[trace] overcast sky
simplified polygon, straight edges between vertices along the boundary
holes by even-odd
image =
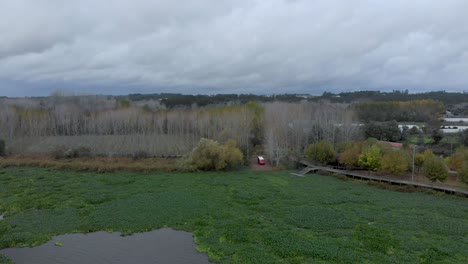
[[[123,0],[0,0],[0,95],[15,96],[47,95],[60,88],[80,93],[118,94],[171,92],[212,94],[217,93],[304,93],[319,94],[325,91],[381,90],[386,91],[408,89],[412,92],[436,90],[457,91],[468,90],[468,0],[462,0],[270,0],[195,0],[189,1]]]

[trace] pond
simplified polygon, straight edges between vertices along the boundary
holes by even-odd
[[[0,253],[5,255],[16,263],[27,263],[48,264],[59,263],[63,264],[74,263],[180,263],[190,263],[199,264],[210,263],[206,254],[199,253],[196,249],[191,233],[182,231],[178,231],[168,228],[165,228],[148,232],[134,234],[130,236],[122,236],[118,233],[99,232],[84,234],[70,234],[55,236],[47,243],[31,248],[9,248],[1,250]]]

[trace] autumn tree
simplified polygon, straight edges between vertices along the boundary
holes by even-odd
[[[415,166],[418,170],[418,172],[423,165],[425,161],[429,159],[434,157],[432,150],[428,149],[421,153],[417,153],[415,156],[414,164]]]
[[[231,169],[242,164],[243,158],[243,154],[238,148],[234,146],[234,143],[230,142],[224,145],[220,145],[217,141],[206,139],[201,139],[198,145],[193,149],[185,163],[187,167],[184,169],[195,170],[222,170]]]
[[[467,185],[468,183],[468,163],[464,164],[458,171],[457,169],[458,176],[462,182],[466,183]]]
[[[389,150],[383,154],[381,161],[381,170],[390,173],[394,175],[398,175],[408,170],[409,166],[409,159],[406,153],[402,151],[398,150]]]
[[[359,157],[358,162],[359,166],[368,170],[372,170],[375,171],[379,169],[381,164],[381,149],[375,144],[373,145],[367,146],[363,151]]]
[[[354,168],[358,166],[359,166],[359,157],[362,151],[363,146],[363,142],[354,142],[352,143],[348,143],[345,147],[344,151],[339,155],[339,162],[344,165],[348,168]]]
[[[423,166],[423,171],[424,175],[432,181],[444,181],[448,176],[448,170],[444,162],[441,158],[434,156],[432,156],[425,160]]]
[[[461,146],[463,147],[458,148],[455,153],[451,156],[450,161],[450,165],[451,169],[455,170],[459,170],[460,169],[466,164],[468,165],[468,148]]]

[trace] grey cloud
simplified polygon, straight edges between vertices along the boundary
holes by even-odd
[[[0,43],[0,93],[7,93],[3,80],[8,79],[31,84],[39,83],[37,90],[49,83],[58,83],[75,87],[91,86],[96,87],[128,86],[128,91],[151,92],[163,91],[194,92],[313,92],[325,90],[386,89],[405,89],[410,87],[420,91],[437,89],[459,91],[468,86],[468,17],[464,14],[468,7],[468,2],[463,0],[365,1],[303,0],[179,1],[123,0],[108,1],[13,0],[0,2],[0,30],[3,34]]]

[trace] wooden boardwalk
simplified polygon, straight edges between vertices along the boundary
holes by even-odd
[[[368,180],[382,182],[395,185],[404,185],[422,188],[432,189],[438,191],[444,192],[450,194],[458,195],[468,197],[468,190],[439,184],[429,183],[413,182],[408,180],[398,179],[388,177],[380,176],[376,176],[365,174],[327,167],[316,166],[306,161],[301,161],[299,162],[307,167],[297,173],[293,173],[293,175],[304,177],[308,172],[326,171],[338,174],[344,175],[351,178],[363,180]]]

